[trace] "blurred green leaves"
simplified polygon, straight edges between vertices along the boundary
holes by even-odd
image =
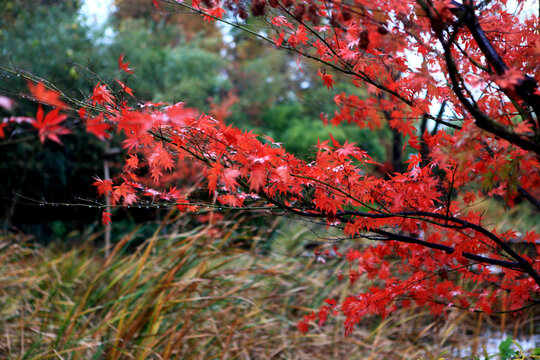
[[[209,97],[217,104],[232,90],[241,100],[232,106],[228,122],[261,134],[266,134],[283,143],[286,149],[304,158],[312,158],[317,140],[326,141],[330,132],[340,142],[347,140],[356,143],[378,160],[384,160],[385,150],[378,137],[389,139],[388,131],[382,130],[374,137],[372,132],[349,125],[338,127],[324,126],[319,117],[321,112],[332,114],[336,107],[331,98],[340,91],[362,95],[363,91],[343,82],[331,90],[326,89],[318,76],[315,64],[302,64],[303,71],[298,71],[296,55],[269,48],[241,33],[229,32],[225,29],[204,25],[205,32],[193,33],[195,19],[179,16],[177,20],[120,16],[114,17],[101,28],[88,21],[78,10],[80,3],[76,1],[39,1],[33,5],[21,0],[10,0],[0,4],[0,65],[8,68],[13,66],[48,80],[69,96],[84,100],[97,82],[106,82],[116,87],[114,79],[118,78],[134,90],[137,101],[185,102],[187,106],[209,111]],[[74,134],[63,137],[64,148],[50,142],[41,145],[37,138],[21,141],[32,134],[22,126],[10,132],[0,148],[2,152],[0,197],[10,203],[3,218],[24,230],[41,227],[39,233],[45,236],[60,237],[76,228],[82,228],[100,218],[90,211],[43,210],[14,203],[16,193],[32,199],[73,202],[75,196],[93,198],[94,190],[90,185],[92,176],[102,176],[104,144],[83,131],[81,121],[75,116],[67,122]],[[27,93],[27,84],[23,79],[0,73],[0,94],[12,97]],[[20,99],[14,113],[0,112],[0,118],[13,115],[35,116],[35,104]],[[118,68],[118,57],[122,52],[136,74],[128,76]],[[65,227],[53,226],[52,221],[59,218],[69,221]]]

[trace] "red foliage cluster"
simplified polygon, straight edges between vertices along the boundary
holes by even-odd
[[[104,85],[97,84],[91,99],[100,109],[81,113],[89,131],[104,139],[111,130],[122,134],[128,158],[119,179],[96,179],[99,194],[111,197],[112,204],[132,204],[143,199],[175,205],[182,211],[196,209],[195,205],[187,208],[189,189],[159,186],[161,179],[188,161],[204,168],[204,185],[219,203],[240,208],[262,203],[299,216],[325,219],[330,226],[340,226],[349,237],[368,239],[364,248],[335,253],[349,261],[349,278],[353,282],[361,276],[381,279],[366,293],[350,295],[341,305],[330,299],[317,314],[308,315],[299,325],[300,331],[307,331],[310,322],[318,319],[321,324],[338,310],[346,315],[347,333],[367,314],[385,314],[412,303],[429,306],[434,313],[442,313],[449,305],[487,312],[513,310],[539,302],[540,271],[538,235],[532,231],[523,236],[514,229],[497,229],[467,206],[489,199],[511,206],[518,200],[529,202],[536,212],[540,209],[540,92],[537,85],[540,78],[538,16],[506,8],[504,1],[472,2],[405,0],[358,0],[354,2],[305,0],[289,1],[253,0],[250,8],[253,15],[269,17],[276,45],[318,61],[328,71],[318,71],[326,87],[334,86],[330,70],[348,77],[355,85],[368,88],[369,98],[339,93],[334,100],[340,109],[326,120],[336,125],[345,121],[374,129],[385,124],[401,134],[418,153],[409,159],[407,171],[394,173],[387,178],[369,175],[375,161],[355,143],[331,141],[317,143],[317,156],[311,163],[300,160],[269,138],[247,132],[179,104],[167,106],[152,103],[140,110],[121,103]],[[56,140],[64,132],[57,109],[34,122],[42,139]],[[201,7],[197,0],[192,5],[178,4],[204,14],[209,21],[223,16],[228,9],[218,2],[211,8]],[[33,92],[36,99],[62,108],[57,97],[37,86]],[[145,166],[156,184],[143,183],[136,172]],[[528,242],[532,251],[519,253],[512,244],[517,241]],[[118,63],[125,72],[131,71],[121,56]],[[411,53],[419,54],[419,64],[410,63]],[[438,115],[431,113],[432,104],[442,105]],[[110,222],[110,215],[103,213],[103,221]]]

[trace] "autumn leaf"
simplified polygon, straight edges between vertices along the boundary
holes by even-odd
[[[405,162],[409,164],[408,167],[408,169],[409,171],[416,167],[420,164],[422,159],[420,154],[412,154],[408,160]]]
[[[85,118],[85,124],[87,132],[88,132],[94,135],[99,139],[103,141],[111,136],[108,132],[110,125],[104,122],[103,114],[101,114],[96,117],[92,118]]]
[[[514,89],[524,77],[523,73],[517,69],[513,68],[508,70],[502,75],[495,78],[496,83],[503,89]]]
[[[288,22],[284,16],[276,16],[271,21],[273,25],[280,27],[284,26],[285,27],[292,28],[290,29],[294,28],[294,26]]]
[[[117,79],[115,79],[117,83],[121,86],[122,91],[123,91],[132,96],[134,96],[133,93],[132,89],[130,88],[121,81]]]
[[[300,44],[306,44],[308,39],[307,37],[306,30],[304,26],[299,26],[299,27],[295,33],[289,36],[288,41],[289,44],[294,48],[295,48]]]
[[[240,171],[238,169],[228,168],[224,170],[221,178],[224,183],[228,188],[232,190],[236,188],[238,185],[236,178],[240,175]]]
[[[355,145],[356,144],[352,143],[345,142],[340,148],[336,150],[336,154],[340,157],[346,157],[357,154],[359,150]]]
[[[218,6],[216,6],[210,9],[206,8],[202,8],[203,13],[202,13],[204,20],[210,23],[216,20],[217,19],[215,18],[220,19],[222,18],[225,11],[224,9]]]
[[[254,190],[257,191],[259,190],[265,185],[266,181],[267,172],[265,168],[261,166],[257,166],[251,173],[249,179],[250,190]]]
[[[324,84],[328,89],[333,88],[333,85],[334,81],[332,77],[332,75],[324,73],[319,70],[318,73],[318,74],[321,78],[322,79]]]
[[[133,68],[129,68],[129,62],[124,62],[124,53],[123,53],[119,56],[118,61],[118,65],[120,69],[129,74],[133,74]]]
[[[112,104],[113,102],[113,97],[108,89],[106,85],[101,85],[99,82],[95,87],[92,94],[91,99],[95,105],[96,104],[104,105],[107,103]]]
[[[106,226],[109,226],[107,225],[111,224],[111,218],[112,214],[110,212],[104,211],[103,210],[102,217],[102,224]]]
[[[139,159],[136,154],[132,154],[127,160],[126,158],[126,164],[127,168],[132,169],[134,169],[138,167],[139,163]]]
[[[68,116],[64,114],[60,114],[60,108],[57,108],[51,111],[44,116],[44,112],[42,106],[39,104],[38,109],[36,116],[36,121],[31,124],[38,130],[39,136],[41,143],[44,143],[47,138],[61,145],[62,143],[58,136],[63,135],[69,134],[72,132],[70,130],[60,125]]]
[[[47,89],[43,83],[39,82],[35,84],[29,82],[28,85],[30,91],[33,97],[39,102],[56,107],[63,109],[67,108],[67,104],[59,99],[60,95],[57,91]]]
[[[112,184],[112,180],[108,179],[103,180],[98,177],[94,177],[95,181],[93,185],[97,187],[97,191],[100,196],[104,196],[102,195],[108,196],[113,191]]]
[[[282,32],[280,32],[278,36],[273,35],[273,39],[274,43],[277,47],[281,47],[283,43],[285,34],[282,30]]]
[[[533,127],[530,122],[529,122],[526,120],[519,122],[515,128],[515,131],[520,134],[529,134],[534,133],[533,131]]]

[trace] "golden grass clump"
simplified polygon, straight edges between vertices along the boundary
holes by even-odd
[[[5,359],[440,359],[453,359],[452,348],[468,344],[474,351],[481,352],[478,326],[486,326],[487,320],[456,309],[448,319],[434,318],[426,310],[410,309],[399,311],[384,319],[367,319],[348,337],[344,337],[340,318],[330,321],[322,329],[314,328],[308,335],[297,332],[296,323],[306,313],[316,310],[327,297],[342,299],[352,291],[347,282],[337,282],[336,272],[345,265],[337,260],[327,264],[316,263],[312,257],[293,257],[271,251],[263,254],[252,249],[242,250],[230,244],[245,238],[240,225],[218,226],[204,225],[187,232],[175,231],[165,235],[161,224],[149,239],[137,247],[133,246],[135,231],[123,237],[105,259],[101,250],[88,246],[62,251],[52,246],[45,248],[30,245],[25,238],[7,234],[0,238],[0,358]],[[520,328],[533,325],[533,316],[517,323]]]

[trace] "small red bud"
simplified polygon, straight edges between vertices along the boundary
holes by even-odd
[[[265,7],[266,3],[265,0],[253,0],[250,7],[253,16],[260,16],[264,15],[265,11]]]
[[[238,15],[242,20],[246,20],[248,18],[248,14],[245,8],[243,7],[242,7],[238,9]]]
[[[294,17],[299,21],[301,21],[306,11],[305,5],[302,3],[300,3],[300,4],[296,6],[293,12],[293,17]]]
[[[319,24],[320,18],[317,12],[318,9],[316,5],[313,4],[309,6],[307,14],[307,20],[311,22],[316,26]]]
[[[282,5],[286,8],[288,8],[292,6],[293,4],[293,0],[283,0],[282,3]]]
[[[382,35],[387,35],[389,32],[387,28],[381,25],[377,28],[377,32]]]
[[[365,50],[368,48],[369,42],[369,34],[368,30],[363,30],[360,34],[360,38],[359,45],[358,45],[360,49]]]

